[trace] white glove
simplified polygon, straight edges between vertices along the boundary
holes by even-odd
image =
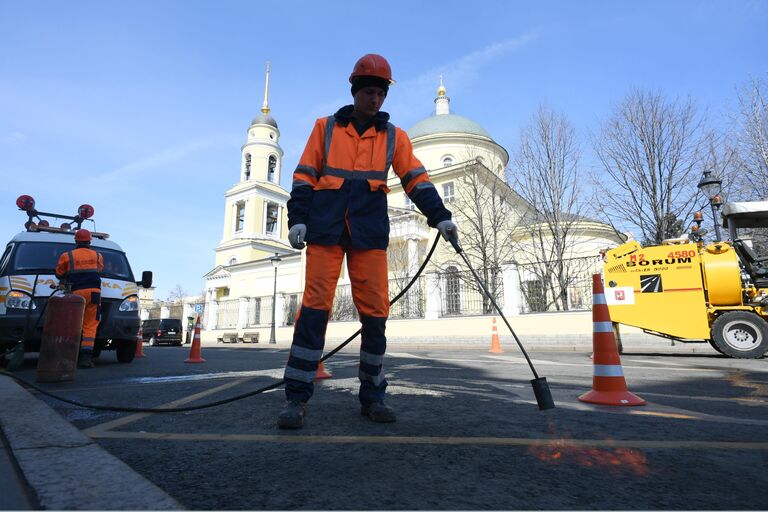
[[[288,236],[289,241],[292,247],[296,249],[303,249],[305,246],[304,240],[306,236],[307,228],[305,224],[296,224],[290,228]]]
[[[450,241],[452,239],[458,241],[458,229],[456,225],[450,220],[445,220],[438,223],[436,227],[440,233],[446,241]]]

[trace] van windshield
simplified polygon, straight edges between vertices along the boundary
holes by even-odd
[[[74,249],[74,245],[51,242],[34,242],[30,243],[20,243],[16,245],[11,264],[7,273],[43,273],[54,274],[57,263],[62,253]],[[107,249],[95,248],[102,256],[104,260],[104,268],[101,277],[133,281],[133,275],[124,253]]]

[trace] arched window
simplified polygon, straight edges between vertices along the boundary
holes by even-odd
[[[445,306],[444,311],[446,316],[456,316],[461,314],[461,293],[460,278],[458,268],[454,266],[450,266],[446,269],[445,280],[446,278],[445,295]]]
[[[279,212],[279,206],[274,203],[267,203],[266,212],[266,216],[265,233],[272,235],[277,235],[278,220]]]
[[[237,264],[237,259],[235,257],[231,257],[228,262],[228,265],[233,265]]]
[[[245,213],[245,202],[240,202],[236,203],[235,222],[235,232],[240,232],[244,229]]]
[[[443,167],[448,167],[452,165],[453,165],[454,160],[452,156],[448,155],[447,155],[442,158],[442,161]]]
[[[275,181],[276,173],[276,168],[277,160],[274,155],[270,155],[268,162],[268,172],[267,177],[268,181],[273,182]]]
[[[251,155],[246,153],[245,158],[245,167],[244,174],[245,180],[249,180],[250,179],[251,169]]]

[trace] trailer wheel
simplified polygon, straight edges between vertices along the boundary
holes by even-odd
[[[757,315],[753,313],[744,311],[732,311],[721,314],[712,324],[712,340],[718,350],[725,355],[735,358],[759,358],[768,351],[768,323]]]
[[[118,340],[113,340],[116,346],[117,360],[121,363],[128,363],[132,362],[135,356],[136,350],[136,339],[120,339]]]

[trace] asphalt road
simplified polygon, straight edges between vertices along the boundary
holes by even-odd
[[[360,416],[357,400],[356,352],[343,351],[325,364],[334,377],[319,383],[303,430],[284,432],[276,428],[275,419],[285,400],[281,389],[218,407],[191,412],[148,415],[90,411],[40,397],[100,445],[190,509],[387,509],[768,509],[768,361],[738,360],[709,355],[623,354],[622,361],[629,389],[649,402],[643,407],[608,407],[580,403],[576,397],[591,389],[592,363],[587,353],[542,352],[531,354],[538,372],[547,378],[558,408],[539,412],[533,396],[530,370],[517,350],[495,355],[483,350],[412,350],[393,346],[386,361],[390,403],[398,412],[397,424],[375,424]],[[116,363],[112,353],[105,353],[96,369],[78,372],[76,382],[44,385],[46,389],[88,403],[147,407],[204,403],[255,390],[281,377],[287,350],[244,346],[203,349],[204,364],[184,364],[188,348],[164,347],[144,348],[147,357],[126,365]],[[35,369],[32,360],[18,374],[33,381]]]

